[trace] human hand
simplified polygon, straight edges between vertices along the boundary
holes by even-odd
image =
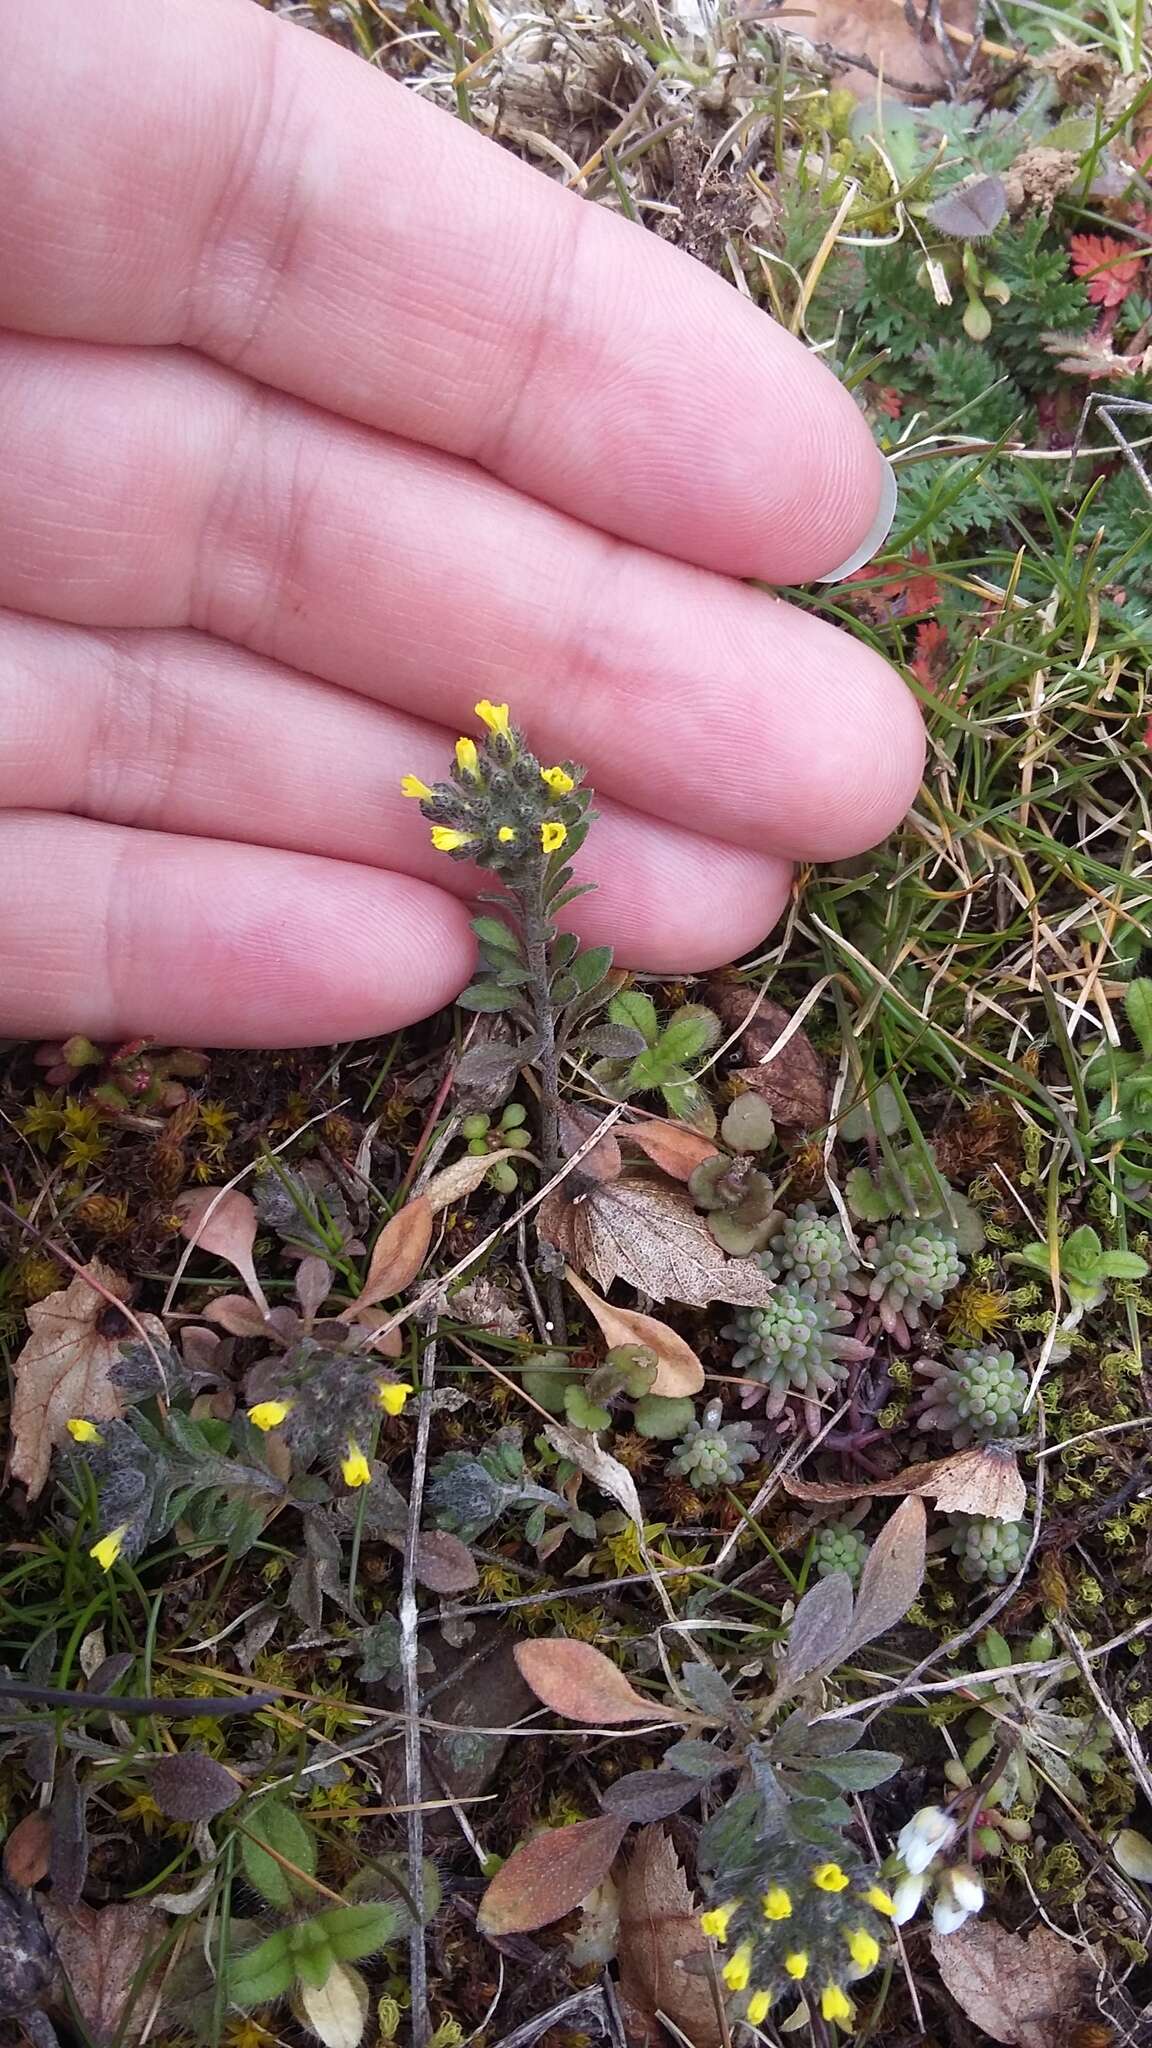
[[[538,753],[584,760],[602,813],[580,867],[600,888],[571,912],[582,934],[638,969],[685,971],[731,960],[766,933],[787,899],[791,860],[851,855],[884,835],[911,801],[923,758],[916,706],[892,670],[831,626],[730,579],[799,580],[833,572],[876,530],[886,473],[855,405],[803,347],[700,265],[556,185],[348,55],[240,0],[41,0],[0,20],[0,532],[0,1033],[263,1045],[323,1042],[395,1028],[449,1000],[470,975],[469,872],[435,854],[399,777],[435,779],[478,697],[508,700]]]

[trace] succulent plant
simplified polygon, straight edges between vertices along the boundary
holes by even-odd
[[[840,1571],[847,1575],[853,1586],[857,1585],[870,1548],[865,1538],[855,1529],[842,1522],[831,1522],[823,1526],[816,1535],[812,1553],[812,1563],[817,1576],[824,1578]]]
[[[692,1173],[688,1185],[696,1205],[707,1213],[708,1227],[719,1246],[733,1256],[746,1256],[763,1248],[781,1218],[775,1209],[772,1182],[745,1156],[731,1157],[722,1153],[703,1161]]]
[[[882,1226],[866,1241],[865,1252],[873,1272],[852,1279],[849,1285],[875,1305],[884,1329],[904,1345],[910,1341],[908,1332],[919,1327],[923,1307],[941,1308],[945,1294],[957,1285],[964,1270],[954,1237],[933,1221],[903,1220]]]
[[[525,1128],[527,1113],[523,1105],[510,1102],[504,1109],[498,1123],[493,1123],[487,1114],[478,1111],[464,1118],[460,1132],[466,1141],[468,1153],[477,1156],[508,1149],[521,1150],[531,1147],[531,1132]],[[486,1176],[488,1183],[500,1192],[512,1193],[518,1185],[516,1165],[511,1160],[497,1159]]]
[[[760,1261],[764,1268],[775,1279],[787,1278],[799,1284],[806,1294],[818,1296],[834,1295],[842,1292],[857,1269],[857,1264],[839,1221],[819,1214],[811,1202],[802,1202],[769,1242],[769,1248]]]
[[[764,1097],[752,1091],[746,1091],[735,1098],[728,1108],[721,1125],[721,1135],[725,1144],[734,1152],[753,1153],[767,1149],[774,1143],[775,1135],[774,1120],[769,1106]]]
[[[780,1283],[766,1307],[740,1309],[721,1333],[738,1344],[732,1362],[735,1370],[768,1386],[767,1416],[778,1416],[790,1395],[796,1392],[810,1399],[833,1391],[843,1376],[847,1362],[868,1356],[867,1346],[841,1334],[853,1316],[830,1300],[807,1295],[796,1281]]]
[[[690,1481],[697,1490],[710,1491],[724,1485],[737,1484],[744,1476],[743,1467],[756,1461],[760,1453],[751,1441],[753,1426],[747,1422],[724,1423],[721,1403],[715,1399],[707,1405],[700,1420],[693,1420],[678,1443],[676,1452],[669,1462],[669,1471]]]
[[[918,1362],[914,1370],[928,1379],[918,1423],[919,1428],[948,1431],[957,1449],[1018,1433],[1029,1384],[1027,1373],[1017,1365],[1010,1351],[990,1347],[953,1351],[951,1363],[925,1359]]]
[[[1031,1525],[1025,1521],[1006,1523],[991,1518],[955,1513],[949,1518],[952,1530],[951,1553],[960,1560],[959,1569],[961,1577],[973,1584],[985,1581],[1001,1586],[1021,1569],[1031,1536]]]

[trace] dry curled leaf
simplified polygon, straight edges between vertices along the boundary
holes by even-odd
[[[633,1144],[664,1172],[678,1181],[687,1182],[697,1166],[716,1156],[718,1144],[685,1124],[658,1119],[619,1126],[619,1134],[622,1139]]]
[[[1012,1449],[996,1445],[974,1446],[953,1455],[909,1467],[886,1479],[869,1482],[832,1483],[805,1481],[785,1472],[782,1480],[787,1491],[797,1499],[820,1504],[831,1504],[868,1498],[914,1495],[931,1500],[941,1512],[964,1512],[1013,1523],[1022,1519],[1026,1503],[1026,1489]]]
[[[661,1704],[642,1698],[610,1658],[590,1644],[566,1638],[542,1638],[517,1644],[513,1655],[522,1677],[540,1701],[568,1719],[597,1726],[660,1722],[673,1718]]]
[[[669,1298],[689,1306],[704,1307],[718,1301],[743,1306],[764,1306],[771,1297],[774,1284],[754,1260],[728,1258],[720,1249],[683,1187],[627,1175],[575,1195],[562,1183],[539,1205],[539,1235],[564,1254],[570,1265],[589,1275],[599,1288],[608,1289],[617,1277],[658,1302]]]
[[[582,1903],[603,1881],[614,1860],[628,1825],[626,1820],[605,1816],[535,1835],[515,1849],[483,1894],[476,1920],[482,1932],[495,1936],[531,1931],[554,1922]]]
[[[658,1362],[656,1374],[649,1391],[653,1395],[668,1398],[692,1396],[704,1386],[704,1368],[697,1355],[684,1339],[659,1319],[634,1311],[619,1308],[601,1299],[568,1268],[565,1273],[568,1281],[593,1316],[610,1348],[628,1344],[643,1345],[654,1353]]]
[[[1070,2018],[1081,2009],[1094,1975],[1092,1962],[1083,1952],[1041,1923],[1025,1939],[984,1917],[970,1919],[960,1930],[947,1936],[930,1933],[930,1946],[946,1987],[968,2018],[992,2040],[1009,2048],[1065,2048],[1070,2038]]]
[[[98,1423],[121,1415],[124,1405],[109,1376],[124,1343],[136,1330],[115,1303],[129,1298],[129,1285],[119,1274],[93,1260],[63,1289],[28,1307],[26,1317],[32,1334],[13,1363],[14,1391],[11,1415],[12,1476],[25,1484],[30,1501],[40,1494],[48,1475],[52,1450],[67,1440],[67,1419],[80,1416]],[[136,1319],[150,1337],[164,1338],[163,1326],[155,1316],[143,1315]]]
[[[435,1213],[427,1195],[422,1194],[407,1202],[383,1227],[375,1241],[364,1286],[354,1302],[342,1312],[341,1321],[355,1320],[359,1312],[407,1289],[420,1271],[431,1242]]]
[[[189,1243],[233,1266],[240,1276],[257,1306],[267,1315],[268,1303],[254,1269],[252,1253],[259,1222],[256,1209],[249,1197],[237,1189],[207,1188],[186,1191],[176,1198],[172,1208],[180,1218],[181,1233]]]
[[[53,1944],[61,1973],[67,1981],[93,2048],[111,2048],[112,2042],[133,2043],[142,2032],[151,2011],[154,1993],[150,1982],[137,1987],[135,1998],[131,1997],[134,1982],[151,1951],[159,1949],[165,1926],[159,1915],[141,1903],[117,1904],[96,1908],[83,1903],[61,1908],[50,1896],[42,1902],[42,1918]]]
[[[684,1970],[685,1959],[705,1952],[696,1905],[671,1842],[662,1827],[644,1827],[619,1879],[619,1941],[620,1985],[626,2032],[637,2048],[654,2048],[665,2039],[658,2021],[662,2014],[694,2048],[718,2048],[725,2035],[707,1976]]]
[[[501,1148],[482,1155],[465,1154],[430,1178],[424,1189],[422,1199],[427,1202],[433,1215],[467,1198],[481,1186],[492,1166],[510,1158],[524,1158],[524,1153],[513,1148]]]
[[[741,1063],[733,1077],[766,1100],[778,1126],[806,1131],[826,1122],[829,1108],[829,1091],[825,1063],[802,1028],[796,1028],[781,1046],[780,1041],[793,1022],[786,1008],[767,998],[757,1004],[756,992],[738,983],[722,980],[708,984],[704,999],[720,1016],[728,1032],[734,1032],[754,1011],[735,1052]]]

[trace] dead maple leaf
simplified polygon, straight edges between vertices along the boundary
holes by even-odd
[[[669,1399],[690,1396],[701,1390],[706,1379],[703,1365],[693,1348],[663,1321],[639,1312],[619,1308],[599,1297],[568,1267],[566,1278],[595,1319],[610,1349],[622,1345],[639,1344],[651,1350],[657,1358],[657,1368],[649,1393]]]
[[[829,1093],[825,1064],[803,1029],[797,1029],[777,1051],[778,1043],[793,1021],[787,1009],[768,998],[757,1003],[757,992],[740,983],[720,979],[707,985],[706,998],[730,1034],[750,1018],[737,1049],[742,1063],[733,1077],[767,1101],[777,1125],[807,1131],[828,1121]]]
[[[636,2048],[656,2048],[665,2038],[658,2022],[663,2015],[677,2031],[677,2038],[692,2042],[695,2048],[719,2048],[725,2035],[708,1975],[691,1973],[683,1967],[686,1958],[703,1955],[707,1947],[701,1936],[697,1907],[670,1839],[661,1826],[644,1827],[619,1879],[619,1944],[620,1986],[626,2034]]]
[[[31,1501],[41,1493],[48,1475],[52,1450],[66,1441],[68,1418],[79,1417],[98,1422],[122,1415],[122,1399],[110,1380],[111,1369],[118,1361],[122,1344],[135,1334],[135,1328],[107,1296],[126,1302],[130,1292],[129,1282],[94,1259],[67,1286],[26,1309],[31,1334],[13,1364],[14,1390],[11,1419],[11,1476],[25,1484]],[[136,1320],[150,1336],[164,1339],[163,1326],[155,1316],[143,1315]]]
[[[540,1235],[605,1291],[617,1277],[658,1302],[670,1298],[689,1306],[704,1307],[718,1301],[743,1306],[762,1306],[772,1297],[773,1283],[755,1261],[726,1257],[681,1187],[626,1174],[614,1182],[598,1185],[574,1195],[563,1182],[541,1203],[538,1215]]]
[[[883,1480],[855,1483],[806,1481],[787,1473],[782,1475],[785,1489],[797,1499],[823,1505],[868,1498],[915,1495],[930,1499],[941,1512],[970,1513],[1007,1522],[1021,1521],[1026,1503],[1026,1487],[1011,1449],[996,1445],[975,1446],[950,1456],[909,1467]]]
[[[109,1905],[99,1909],[80,1903],[67,1908],[56,1905],[50,1895],[40,1903],[44,1923],[54,1947],[61,1974],[66,1981],[94,2048],[109,2048],[113,2042],[130,2043],[139,2038],[149,2016],[153,1999],[152,1989],[146,1982],[130,2000],[133,1984],[151,1949],[159,1947],[165,1923],[150,1907],[137,1903]]]
[[[943,1936],[931,1931],[929,1941],[944,1983],[967,2017],[992,2040],[1009,2048],[1065,2048],[1070,2036],[1070,2018],[1081,2010],[1095,1972],[1090,1959],[1043,1924],[1037,1925],[1026,1939],[985,1918],[971,1919],[955,1933]]]

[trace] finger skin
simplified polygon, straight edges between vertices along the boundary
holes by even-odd
[[[924,748],[913,697],[885,662],[823,621],[729,580],[602,537],[460,462],[349,424],[176,350],[114,350],[0,335],[0,408],[9,420],[7,463],[0,470],[0,603],[66,620],[116,628],[191,625],[399,707],[417,703],[430,719],[462,730],[477,697],[508,698],[539,751],[584,759],[595,787],[636,809],[780,857],[837,858],[877,842],[905,812],[918,784]]]
[[[107,342],[182,343],[334,411],[477,462],[510,483],[609,532],[727,573],[786,583],[833,572],[870,530],[882,490],[881,461],[859,409],[820,362],[733,288],[659,239],[568,192],[356,58],[242,0],[43,0],[0,9],[0,321],[29,331]]]
[[[453,998],[470,974],[474,950],[465,907],[424,882],[312,856],[143,832],[72,818],[13,811],[0,817],[0,867],[6,886],[0,909],[0,1034],[55,1037],[80,1029],[98,1041],[151,1035],[163,1042],[266,1047],[324,1043],[388,1032],[435,1011]]]
[[[484,884],[477,871],[438,854],[417,805],[400,793],[405,772],[433,781],[447,772],[454,735],[191,631],[99,634],[0,611],[0,803],[182,835],[243,841],[404,872],[469,900]],[[598,802],[598,820],[579,862],[580,878],[598,887],[572,907],[572,925],[588,943],[613,945],[622,964],[654,973],[686,973],[725,963],[760,942],[787,902],[789,864],[649,819],[609,802]]]

